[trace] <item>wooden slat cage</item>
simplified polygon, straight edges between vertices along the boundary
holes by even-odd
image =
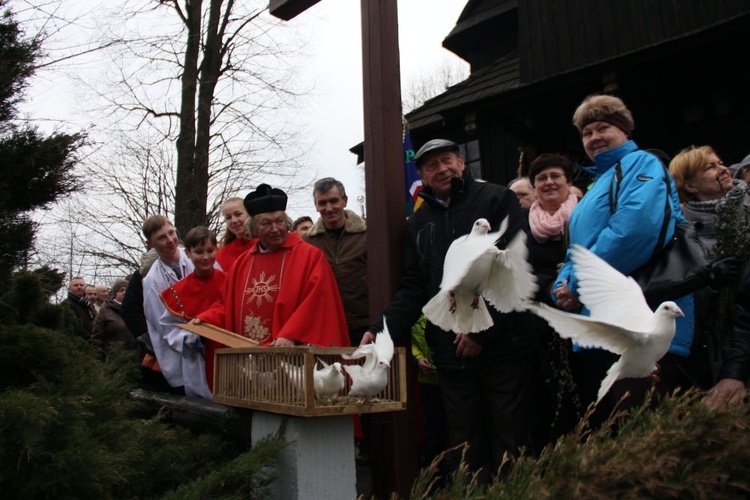
[[[360,398],[347,398],[352,379],[347,375],[344,389],[339,394],[338,401],[319,400],[315,397],[313,373],[317,357],[329,364],[336,362],[343,364],[363,364],[364,360],[343,360],[341,354],[352,354],[356,348],[323,348],[311,347],[269,348],[248,347],[242,348],[220,349],[216,351],[214,374],[214,402],[276,413],[310,417],[368,413],[404,410],[406,406],[406,356],[404,348],[396,348],[392,359],[386,388],[367,402]]]

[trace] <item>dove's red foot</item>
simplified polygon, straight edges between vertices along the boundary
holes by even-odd
[[[660,371],[660,366],[657,362],[656,365],[656,370],[650,374],[647,378],[651,380],[652,380],[653,383],[659,383],[660,381],[659,373]]]
[[[472,309],[478,309],[479,295],[477,294],[475,294],[471,304]]]
[[[455,313],[456,309],[456,303],[455,294],[451,292],[450,295],[450,305],[449,310],[451,313]]]

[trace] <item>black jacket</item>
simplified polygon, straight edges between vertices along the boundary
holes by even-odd
[[[503,249],[518,231],[525,231],[528,225],[514,193],[502,186],[474,180],[466,168],[463,177],[454,179],[450,204],[446,207],[438,201],[428,186],[419,194],[425,201],[407,223],[404,253],[404,268],[398,291],[384,312],[391,334],[397,342],[408,339],[410,328],[419,317],[424,304],[437,293],[442,279],[444,258],[451,243],[456,239],[469,233],[476,219],[485,218],[490,222],[493,231],[498,229],[505,217],[509,215],[509,227],[497,246]],[[428,322],[425,333],[436,367],[453,369],[477,367],[527,352],[535,349],[535,339],[525,335],[525,315],[516,313],[501,314],[489,306],[495,325],[488,330],[470,336],[483,347],[479,357],[463,360],[456,357],[453,332],[445,332]],[[382,331],[382,315],[371,327],[372,332]]]
[[[76,297],[72,297],[69,293],[69,297],[61,302],[65,304],[73,310],[79,320],[78,335],[84,339],[89,340],[91,336],[93,321],[96,314],[92,306],[87,303],[81,303]]]
[[[148,333],[148,329],[143,306],[143,295],[142,276],[138,269],[136,270],[129,281],[120,309],[121,316],[129,332],[136,338],[145,333]]]
[[[745,263],[739,286],[736,295],[736,312],[734,328],[727,344],[722,351],[722,364],[718,374],[718,379],[730,378],[747,381],[750,376],[750,263]]]

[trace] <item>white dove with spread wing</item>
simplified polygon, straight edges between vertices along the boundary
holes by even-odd
[[[620,379],[648,377],[657,370],[657,363],[667,352],[676,330],[675,317],[684,315],[681,309],[673,302],[664,302],[653,312],[648,306],[641,289],[634,280],[620,273],[599,257],[580,245],[572,245],[571,256],[578,281],[579,300],[590,310],[590,317],[560,311],[544,304],[528,302],[527,308],[547,321],[562,337],[571,339],[583,347],[599,347],[620,355],[619,360],[611,366],[599,389],[597,403],[605,396],[614,382]]]
[[[486,219],[477,219],[470,234],[454,240],[446,253],[440,290],[424,307],[422,311],[430,322],[444,330],[459,333],[475,333],[488,329],[494,324],[483,298],[499,311],[505,313],[515,310],[522,310],[524,302],[537,291],[536,279],[527,260],[526,234],[520,230],[505,250],[497,249],[496,243],[508,227],[507,217],[497,232],[489,233],[490,225]]]
[[[360,347],[351,355],[342,355],[342,358],[350,360],[365,358],[364,365],[343,365],[344,370],[350,375],[353,383],[347,396],[354,397],[364,397],[365,401],[379,393],[386,387],[388,380],[388,373],[394,353],[394,345],[384,318],[383,325],[384,329],[375,336],[375,341]]]

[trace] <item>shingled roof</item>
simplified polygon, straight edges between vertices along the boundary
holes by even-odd
[[[473,73],[465,80],[451,87],[443,93],[427,101],[423,105],[406,115],[407,120],[412,128],[418,128],[441,121],[441,114],[494,97],[513,89],[520,87],[519,60],[518,52],[514,51],[496,61],[492,64]]]

